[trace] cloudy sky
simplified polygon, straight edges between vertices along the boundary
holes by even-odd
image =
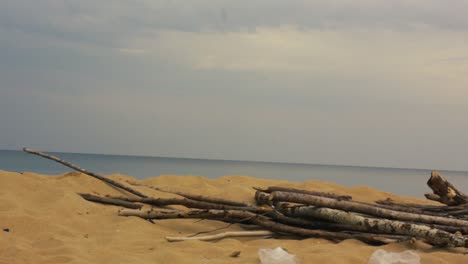
[[[102,1],[80,0],[7,0],[0,3],[0,149],[17,149],[23,146],[54,151],[290,162],[468,170],[468,13],[468,1],[401,0],[287,1],[281,0],[243,1],[108,0]]]

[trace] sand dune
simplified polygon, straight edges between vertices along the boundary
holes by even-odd
[[[256,252],[261,248],[270,248],[281,246],[299,257],[302,263],[366,263],[370,255],[378,248],[353,240],[335,243],[322,239],[291,240],[283,239],[263,239],[255,238],[227,239],[216,242],[207,242],[193,241],[173,243],[167,243],[164,236],[187,235],[227,225],[216,221],[174,220],[158,221],[154,224],[135,217],[120,217],[116,214],[118,207],[100,205],[88,202],[76,194],[80,192],[117,195],[119,191],[95,179],[79,173],[69,173],[54,177],[29,173],[17,173],[0,171],[0,229],[8,228],[10,232],[0,231],[0,263],[209,263],[260,263]],[[172,176],[168,175],[147,179],[142,182],[164,188],[252,202],[253,193],[252,186],[265,187],[269,185],[280,185],[353,195],[354,200],[372,201],[389,197],[410,202],[430,202],[407,197],[401,197],[364,186],[349,188],[326,182],[316,181],[297,183],[260,179],[243,176],[227,176],[216,179],[211,179],[195,176]],[[438,249],[420,242],[414,244],[406,243],[388,245],[380,248],[393,251],[413,250],[422,256],[422,264],[437,263],[468,263],[468,255],[464,255],[465,249]],[[171,198],[171,194],[161,193],[142,187],[137,188],[145,193]],[[228,257],[233,251],[242,251],[239,258]],[[134,179],[123,175],[110,175],[114,179]],[[240,230],[240,226],[232,225],[228,230]]]

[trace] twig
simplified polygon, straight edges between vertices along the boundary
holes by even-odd
[[[275,234],[271,231],[265,230],[261,230],[257,231],[230,231],[214,235],[206,236],[192,237],[194,236],[184,237],[166,237],[167,242],[177,242],[182,241],[193,240],[208,241],[217,240],[230,237],[244,237],[265,236],[271,236]]]
[[[126,201],[119,199],[115,199],[107,197],[102,197],[90,194],[82,194],[80,193],[78,194],[86,200],[99,203],[120,206],[127,208],[135,209],[139,209],[143,206],[141,205],[135,204],[131,202]]]

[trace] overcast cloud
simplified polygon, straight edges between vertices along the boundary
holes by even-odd
[[[468,170],[468,102],[468,1],[282,1],[278,0],[250,1],[127,1],[119,0],[107,1],[9,0],[0,2],[0,149],[17,149],[23,146],[55,151],[227,159]]]

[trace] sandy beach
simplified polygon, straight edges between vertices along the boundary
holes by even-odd
[[[297,256],[302,263],[366,263],[370,255],[379,248],[391,251],[398,252],[410,249],[421,255],[421,263],[468,263],[468,255],[464,255],[465,249],[446,249],[436,248],[421,242],[412,243],[406,242],[379,247],[371,246],[355,240],[348,240],[338,243],[331,242],[324,239],[306,239],[302,240],[253,238],[227,239],[215,242],[204,242],[196,241],[169,243],[165,240],[166,236],[188,235],[225,226],[225,223],[206,220],[202,221],[190,220],[168,220],[158,221],[154,224],[136,217],[117,217],[118,207],[101,205],[85,201],[76,193],[86,193],[118,195],[119,191],[93,178],[74,172],[56,176],[0,171],[0,229],[0,263],[256,263],[260,263],[257,253],[260,248],[272,248],[280,246]],[[311,181],[300,183],[260,179],[244,176],[226,176],[216,179],[194,176],[164,175],[143,180],[142,182],[167,189],[253,202],[253,186],[262,187],[276,185],[352,195],[355,200],[371,202],[389,197],[398,201],[425,203],[432,203],[426,200],[400,196],[380,191],[364,186],[349,188],[331,183],[319,181]],[[173,195],[156,191],[143,187],[135,187],[148,194],[160,197],[173,197]],[[125,175],[109,175],[113,179],[121,181],[136,179]],[[241,251],[240,257],[235,258],[228,256],[235,251]],[[226,230],[242,230],[238,225],[232,225]]]

